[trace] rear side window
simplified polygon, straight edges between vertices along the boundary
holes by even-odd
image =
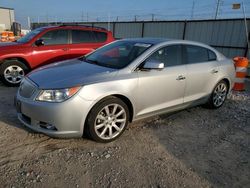
[[[208,51],[208,57],[209,61],[213,61],[217,60],[217,56],[216,55],[213,51],[209,50]]]
[[[72,30],[72,42],[73,44],[80,43],[91,43],[96,42],[92,31],[78,30]]]
[[[43,39],[45,45],[55,45],[64,44],[68,44],[68,30],[51,30],[53,31],[49,31],[42,36],[41,39]]]
[[[186,48],[187,62],[188,64],[204,62],[208,61],[208,52],[206,48],[201,47],[197,46],[187,45]]]
[[[103,32],[98,32],[94,31],[93,33],[94,33],[96,40],[96,42],[105,42],[107,39],[107,33]]]
[[[185,45],[186,49],[186,60],[188,64],[197,63],[212,61],[216,60],[217,59],[216,54],[212,51],[206,48],[198,46],[190,45]]]
[[[153,53],[149,58],[149,60],[153,60],[158,61],[164,63],[164,67],[167,67],[181,65],[182,63],[182,46],[180,45],[172,45],[160,49]]]

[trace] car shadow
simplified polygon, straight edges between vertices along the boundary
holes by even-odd
[[[241,108],[243,102],[229,99],[222,108],[215,110],[206,109],[199,106],[173,113],[149,118],[138,123],[132,123],[132,127],[140,126],[148,129],[159,146],[164,148],[165,152],[160,157],[160,163],[169,163],[164,159],[166,153],[170,154],[174,158],[173,162],[178,161],[186,168],[178,167],[178,172],[175,168],[172,172],[176,172],[181,176],[177,178],[188,178],[190,174],[196,174],[199,178],[215,187],[247,187],[249,183],[250,156],[249,135],[250,128],[249,127],[250,118],[247,109]],[[0,85],[0,120],[8,125],[22,129],[28,132],[33,132],[21,125],[16,116],[16,111],[13,103],[13,99],[18,88],[8,88]],[[103,144],[99,144],[85,139],[84,140],[60,141],[50,139],[44,146],[44,150],[48,152],[62,148],[80,148],[86,151],[91,151],[95,148],[103,148]],[[131,134],[126,133],[118,141],[104,146],[106,147],[123,143],[133,143],[133,140],[130,140]],[[137,128],[135,128],[132,133],[136,135]],[[182,187],[186,186],[183,183]]]
[[[145,126],[152,130],[152,133],[158,141],[159,145],[164,147],[167,153],[169,153],[186,167],[183,171],[182,175],[193,173],[198,175],[202,180],[212,185],[212,187],[243,187],[250,183],[249,181],[250,157],[249,132],[250,128],[249,121],[250,116],[246,114],[250,111],[244,110],[247,106],[239,107],[241,102],[230,99],[229,98],[221,108],[214,110],[204,108],[200,106],[170,114],[160,116],[146,123]]]

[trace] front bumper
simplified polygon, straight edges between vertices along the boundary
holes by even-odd
[[[83,133],[85,120],[90,109],[91,105],[93,101],[88,101],[83,99],[76,94],[76,95],[66,101],[59,103],[40,102],[33,99],[28,99],[24,98],[17,93],[16,100],[15,98],[15,103],[17,110],[18,119],[27,127],[37,132],[43,133],[51,137],[64,138],[81,137]],[[49,125],[53,127],[53,129],[49,129],[44,125]]]

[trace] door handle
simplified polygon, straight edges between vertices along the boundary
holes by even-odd
[[[218,72],[218,70],[214,69],[210,72],[213,74],[219,73]]]
[[[180,80],[182,80],[187,79],[182,75],[179,76],[175,79],[179,81]]]
[[[70,48],[64,48],[61,50],[66,51],[70,50],[68,49]]]

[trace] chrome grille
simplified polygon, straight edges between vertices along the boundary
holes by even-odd
[[[24,79],[21,83],[19,88],[19,92],[20,96],[24,97],[25,98],[29,98],[33,95],[36,90],[36,86],[30,81],[28,79],[24,78]]]

